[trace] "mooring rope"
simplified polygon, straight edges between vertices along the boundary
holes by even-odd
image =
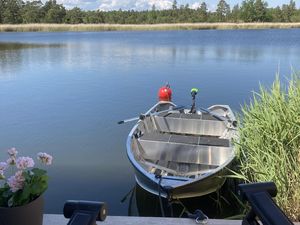
[[[155,177],[159,179],[158,188],[158,192],[160,207],[162,217],[165,217],[165,212],[164,212],[162,199],[161,192],[162,187],[161,186],[162,176],[160,175],[158,175]]]
[[[183,207],[183,209],[179,217],[181,218],[182,217],[184,213],[186,213],[188,218],[194,219],[197,224],[201,224],[203,225],[208,224],[208,220],[209,220],[208,216],[203,213],[204,212],[199,209],[195,210],[195,212],[194,213],[190,213],[186,206],[178,199],[177,199],[171,203],[174,204],[178,204]]]

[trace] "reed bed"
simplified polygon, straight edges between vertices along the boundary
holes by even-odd
[[[246,181],[251,182],[273,181],[277,184],[278,192],[276,199],[278,204],[293,221],[300,221],[300,80],[298,76],[294,76],[289,80],[287,85],[283,85],[278,76],[269,90],[261,85],[259,93],[254,93],[253,98],[250,104],[243,107],[240,122],[242,124],[239,130],[240,137],[238,147],[238,157],[240,164],[240,170],[236,175]]]
[[[0,32],[49,32],[72,31],[133,31],[162,30],[194,30],[217,29],[279,29],[300,28],[300,23],[177,23],[173,24],[73,24],[75,25],[69,24],[4,24],[0,25]]]

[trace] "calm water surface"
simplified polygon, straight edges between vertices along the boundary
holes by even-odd
[[[73,33],[69,32],[53,33],[0,33],[0,155],[2,160],[6,157],[5,150],[13,145],[24,155],[34,156],[39,151],[47,152],[55,156],[54,165],[49,169],[50,181],[49,188],[46,193],[46,213],[61,213],[64,201],[68,199],[78,199],[108,201],[111,215],[128,215],[129,202],[120,203],[121,199],[135,186],[133,171],[125,154],[125,143],[128,132],[133,124],[117,125],[117,121],[137,115],[155,103],[158,88],[169,81],[174,91],[174,100],[177,104],[189,105],[191,100],[189,92],[192,87],[199,87],[198,104],[204,107],[214,104],[229,104],[235,111],[239,111],[240,105],[249,100],[252,91],[258,89],[259,83],[271,85],[276,72],[280,71],[282,80],[290,73],[292,66],[297,71],[300,67],[300,30],[289,30],[188,31],[146,32],[90,32]],[[141,197],[144,203],[146,197]]]

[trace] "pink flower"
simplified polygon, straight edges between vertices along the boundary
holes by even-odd
[[[12,192],[17,192],[19,190],[23,189],[24,185],[25,178],[23,176],[23,171],[17,171],[15,175],[10,177],[7,182]]]
[[[0,171],[4,171],[7,167],[7,163],[5,162],[0,162]]]
[[[11,165],[15,165],[16,163],[16,158],[12,156],[13,157],[8,158],[7,160],[7,164]]]
[[[6,170],[7,166],[7,163],[5,162],[0,162],[0,179],[5,179],[4,170]]]
[[[17,157],[16,164],[17,168],[23,170],[27,168],[33,167],[34,166],[34,162],[32,158],[28,157],[19,157],[18,159]]]
[[[18,152],[16,149],[16,148],[13,147],[13,148],[8,149],[7,151],[10,157],[16,157],[16,156]]]
[[[2,170],[0,170],[0,180],[3,179],[5,179],[4,171]]]
[[[52,163],[52,159],[54,158],[50,155],[49,154],[40,152],[40,153],[37,154],[37,158],[43,163],[47,165],[51,165]]]

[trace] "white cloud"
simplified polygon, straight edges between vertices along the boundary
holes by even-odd
[[[196,9],[200,7],[201,3],[200,2],[196,2],[190,5],[191,10],[192,9]]]
[[[211,1],[209,4],[206,0],[206,3],[208,11],[215,11],[217,6],[216,4],[212,4]],[[192,9],[196,9],[200,7],[202,2],[204,1],[198,1],[196,2],[195,2],[191,4],[190,3],[190,8]]]
[[[70,8],[77,7],[84,9],[96,9],[99,4],[99,0],[57,0],[58,5],[59,4],[63,4],[66,8]]]
[[[69,9],[74,7],[78,7],[85,10],[94,10],[98,9],[105,10],[116,10],[120,9],[126,10],[130,9],[139,10],[144,10],[151,9],[152,5],[156,5],[156,9],[166,9],[171,8],[173,0],[57,0],[58,4],[62,4]],[[190,5],[190,8],[197,8],[201,2],[205,1],[208,7],[208,11],[215,11],[217,7],[218,0],[177,0],[178,6],[188,4]],[[270,7],[276,7],[277,5],[288,4],[290,0],[278,0],[270,1],[272,0],[267,0]],[[226,0],[226,2],[230,4],[231,7],[237,3],[241,4],[242,0]],[[297,7],[300,7],[300,1],[296,1]],[[49,0],[42,0],[43,4],[44,3]],[[28,1],[35,1],[33,0],[25,0]]]
[[[173,0],[57,0],[57,4],[62,4],[68,9],[75,7],[78,7],[84,10],[94,10],[99,9],[104,11],[117,10],[121,9],[124,10],[147,10],[151,9],[154,4],[157,10],[168,9],[172,7]],[[177,0],[178,7],[187,3],[189,3],[189,7],[193,9],[197,9],[203,1],[207,3],[208,10],[215,11],[216,7],[216,2],[220,0],[211,0],[213,1],[204,0]],[[43,4],[44,3],[49,0],[42,0]],[[30,1],[35,1],[33,0],[27,0]],[[235,1],[237,0],[230,0]]]
[[[105,11],[122,9],[125,10],[144,10],[151,9],[154,4],[156,8],[156,9],[160,10],[163,9],[167,9],[171,8],[173,0],[122,0],[124,1],[116,0],[101,0],[100,3],[99,9]]]

